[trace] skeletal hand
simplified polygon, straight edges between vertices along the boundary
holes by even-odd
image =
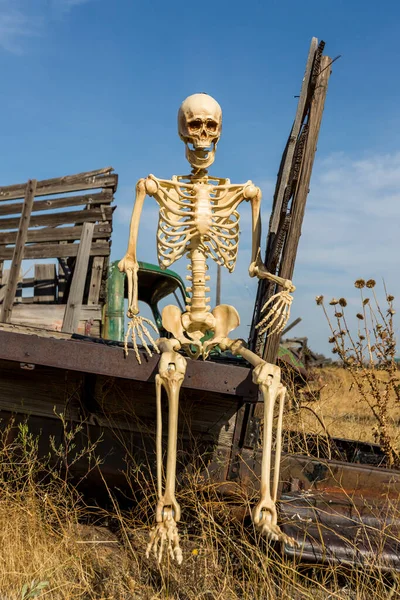
[[[261,500],[253,510],[253,522],[256,528],[259,532],[262,535],[273,541],[280,541],[292,547],[298,546],[297,540],[285,534],[280,528],[277,523],[277,514],[275,505],[272,501],[270,502]]]
[[[151,320],[137,315],[133,315],[128,312],[128,316],[132,316],[131,317],[124,340],[124,347],[125,355],[128,356],[128,343],[129,337],[131,335],[133,347],[137,361],[141,365],[141,361],[138,349],[137,339],[138,337],[148,355],[152,357],[152,351],[149,346],[148,342],[155,352],[159,354],[160,352],[156,342],[151,333],[144,323],[148,323],[158,336],[158,330]],[[147,337],[148,343],[145,341]]]
[[[152,551],[159,564],[161,562],[165,546],[167,546],[167,550],[172,560],[176,560],[179,565],[183,562],[183,557],[179,542],[179,536],[176,522],[173,516],[173,508],[164,508],[163,513],[163,522],[157,524],[150,534],[150,539],[146,551],[147,559]]]
[[[268,330],[270,334],[279,333],[285,328],[290,316],[290,310],[293,299],[289,291],[292,291],[293,285],[289,282],[288,288],[272,296],[265,304],[262,309],[262,314],[269,307],[271,308],[268,312],[256,326],[256,329],[261,328],[260,334],[262,334]]]

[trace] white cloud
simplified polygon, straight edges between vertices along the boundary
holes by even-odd
[[[43,35],[47,24],[53,19],[63,17],[74,8],[94,0],[50,0],[50,4],[47,0],[35,0],[35,3],[30,0],[0,0],[0,48],[8,52],[16,54],[23,54],[25,50],[27,38]]]
[[[0,0],[0,47],[9,52],[20,55],[23,51],[23,40],[30,37],[39,35],[42,27],[42,19],[36,16],[30,15],[20,8],[11,0]]]
[[[94,1],[95,0],[51,0],[51,4],[53,11],[54,15],[60,16],[64,15],[70,11],[75,7]]]
[[[354,281],[359,278],[373,278],[380,284],[384,280],[389,292],[398,297],[400,293],[400,282],[397,275],[398,270],[400,202],[400,152],[390,155],[375,155],[360,159],[355,159],[344,154],[334,155],[316,162],[306,211],[294,278],[298,288],[293,305],[293,315],[303,317],[303,321],[292,334],[309,336],[312,348],[329,353],[327,325],[320,309],[315,306],[314,297],[322,293],[326,298],[345,296],[348,301],[352,327],[356,326],[354,315],[360,305],[358,292],[354,287]],[[378,292],[384,302],[383,285],[377,285]]]

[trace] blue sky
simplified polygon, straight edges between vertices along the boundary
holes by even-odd
[[[352,283],[358,277],[385,279],[389,291],[400,293],[398,273],[398,236],[400,217],[400,115],[399,44],[400,2],[393,0],[379,3],[371,0],[302,1],[220,1],[199,3],[150,1],[106,0],[0,0],[0,69],[3,89],[0,97],[2,154],[0,173],[3,186],[30,178],[48,178],[112,165],[120,176],[113,240],[113,258],[120,258],[125,251],[135,181],[151,172],[163,178],[188,172],[183,145],[176,134],[176,114],[181,101],[192,92],[204,91],[214,96],[223,107],[224,129],[212,173],[239,182],[251,179],[263,188],[264,233],[269,219],[272,193],[279,162],[294,115],[310,39],[313,35],[326,41],[326,53],[333,57],[343,55],[333,68],[294,279],[297,286],[292,312],[304,320],[293,333],[309,336],[313,349],[328,352],[328,330],[314,302],[315,295],[346,296],[356,312],[356,295]],[[240,256],[235,274],[223,273],[223,301],[236,305],[243,319],[239,335],[247,336],[256,284],[245,275],[250,257],[249,208],[243,205]],[[155,261],[155,205],[150,198],[144,212],[139,254],[142,259]],[[183,274],[185,265],[179,262],[175,268]]]

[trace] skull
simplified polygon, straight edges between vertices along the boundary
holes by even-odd
[[[220,137],[222,128],[222,111],[220,105],[210,96],[203,93],[194,94],[185,99],[180,108],[178,114],[178,131],[181,139],[185,142],[186,148],[186,158],[192,166],[197,169],[204,169],[214,163],[216,147]],[[194,148],[189,148],[190,143]]]

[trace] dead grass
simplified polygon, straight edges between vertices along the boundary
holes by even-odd
[[[184,600],[282,600],[366,600],[372,598],[379,600],[397,597],[397,577],[386,578],[380,572],[351,570],[344,571],[335,566],[298,569],[293,561],[287,558],[256,535],[249,520],[241,521],[234,517],[232,506],[222,501],[213,487],[208,486],[198,472],[188,475],[187,485],[179,490],[178,499],[182,506],[184,516],[180,529],[185,563],[180,567],[165,558],[160,568],[153,556],[146,560],[145,553],[154,506],[154,491],[150,485],[141,503],[124,515],[115,503],[112,511],[86,506],[75,490],[65,479],[65,470],[48,458],[39,459],[37,440],[30,435],[27,427],[21,426],[17,437],[10,444],[7,432],[0,439],[0,598],[6,600],[21,600],[36,597],[54,600],[146,600],[157,599]],[[251,500],[238,491],[234,504],[248,512]],[[73,454],[63,460],[75,460]],[[68,447],[73,448],[72,436]]]
[[[286,414],[284,427],[288,429],[321,434],[324,430],[321,421],[331,436],[366,442],[377,442],[377,424],[369,405],[375,401],[371,393],[366,400],[355,385],[352,374],[346,369],[342,367],[326,367],[315,370],[315,380],[304,388],[306,392],[300,404],[300,420],[298,411],[291,411]],[[394,393],[388,395],[387,401],[388,417],[388,432],[396,448],[400,449],[400,406]],[[385,383],[389,376],[385,371],[380,371],[377,376]]]

